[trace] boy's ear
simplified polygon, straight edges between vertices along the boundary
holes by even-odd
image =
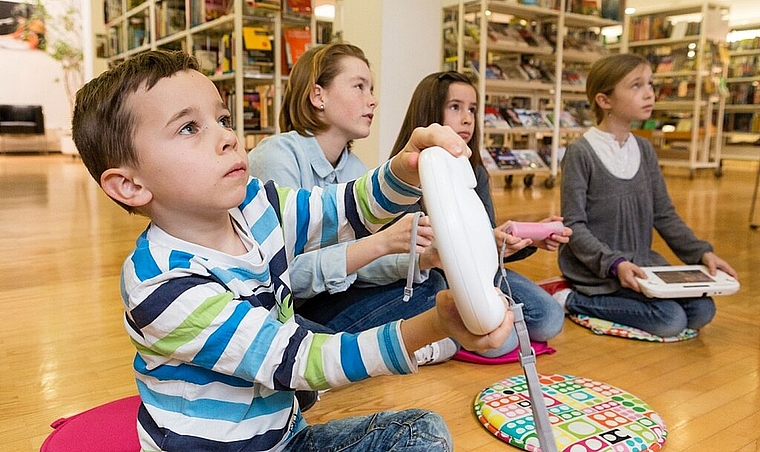
[[[106,194],[113,199],[131,207],[141,207],[147,204],[152,198],[152,193],[145,187],[135,180],[134,173],[128,168],[120,167],[118,168],[110,168],[101,175],[101,187]]]

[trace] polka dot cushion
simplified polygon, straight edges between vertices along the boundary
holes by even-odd
[[[591,330],[596,334],[603,335],[608,335],[653,342],[674,342],[692,339],[698,335],[698,330],[690,329],[686,329],[676,336],[666,337],[658,336],[636,328],[616,323],[610,321],[579,314],[574,314],[568,316],[572,321]]]
[[[635,396],[615,387],[585,378],[556,374],[539,376],[558,452],[636,452],[661,451],[667,436],[667,431],[664,422],[655,411]],[[475,398],[475,413],[480,422],[496,437],[516,447],[530,451],[540,451],[538,438],[535,429],[526,380],[523,375],[507,378],[486,388]]]

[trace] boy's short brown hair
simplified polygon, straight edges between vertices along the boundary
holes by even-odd
[[[77,93],[72,122],[72,134],[77,149],[85,165],[93,178],[100,184],[102,174],[108,169],[128,165],[136,167],[140,164],[133,145],[135,118],[139,111],[128,107],[129,96],[142,88],[149,90],[160,80],[185,70],[199,70],[200,66],[195,58],[182,51],[157,50],[140,53],[98,76],[83,86]],[[122,207],[131,212],[131,208],[117,201]]]

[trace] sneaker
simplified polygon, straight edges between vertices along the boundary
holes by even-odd
[[[304,412],[311,408],[319,399],[319,395],[318,391],[300,390],[296,390],[295,395],[299,405],[301,412]]]
[[[414,353],[418,366],[428,365],[441,363],[449,360],[456,354],[460,347],[452,338],[446,338],[427,345]]]
[[[555,292],[551,295],[553,299],[555,299],[562,307],[566,314],[568,312],[566,308],[566,301],[569,295],[573,290],[569,288],[565,288]]]

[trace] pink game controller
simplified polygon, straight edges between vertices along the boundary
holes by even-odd
[[[523,239],[542,240],[547,239],[552,234],[562,234],[564,231],[564,224],[560,221],[553,221],[551,222],[513,222],[507,227],[506,232],[512,235]]]

